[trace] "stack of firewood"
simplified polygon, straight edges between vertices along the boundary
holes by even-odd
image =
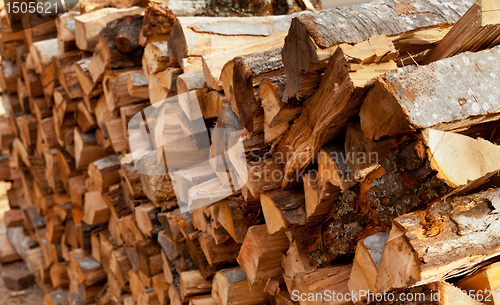
[[[410,304],[454,304],[495,304],[500,252],[500,157],[500,131],[498,127],[500,104],[500,1],[485,0],[386,0],[329,10],[317,10],[322,4],[309,1],[235,1],[223,4],[206,1],[172,0],[164,3],[132,1],[80,2],[73,10],[48,23],[41,17],[28,19],[31,29],[13,33],[4,7],[1,11],[0,85],[7,116],[0,119],[0,180],[13,181],[7,196],[12,210],[6,213],[7,236],[0,236],[0,262],[24,259],[46,293],[43,305],[104,304],[143,305],[164,304],[407,304],[397,296],[424,295],[425,301]],[[236,172],[219,174],[217,162],[199,163],[193,149],[214,157],[219,149],[213,143],[201,140],[191,126],[199,119],[207,126],[237,130],[245,162],[227,152]],[[169,151],[191,167],[175,172],[175,180],[163,168]],[[189,104],[178,107],[164,100],[184,94],[197,97],[199,110]],[[241,188],[232,186],[231,196],[221,185],[227,176],[246,178]],[[145,141],[157,150],[138,156],[133,144]],[[138,115],[143,117],[143,135],[129,132]],[[175,145],[163,145],[166,139],[176,139]],[[395,299],[376,298],[389,292]],[[186,192],[174,192],[181,183]]]

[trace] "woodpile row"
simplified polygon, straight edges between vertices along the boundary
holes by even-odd
[[[500,224],[500,131],[498,127],[500,100],[500,2],[489,0],[386,0],[322,11],[315,1],[235,1],[229,5],[216,2],[172,0],[165,3],[129,1],[80,2],[73,10],[48,23],[32,16],[24,21],[33,28],[13,33],[5,9],[1,9],[0,83],[6,116],[0,119],[0,179],[13,182],[8,194],[10,209],[5,216],[7,234],[1,237],[0,262],[24,260],[45,292],[43,305],[118,304],[126,305],[205,304],[455,304],[500,304],[490,292],[499,288]],[[172,177],[163,169],[165,152],[181,154],[198,149],[213,157],[218,147],[199,138],[191,127],[194,120],[202,120],[206,128],[230,128],[238,132],[246,162],[235,167],[237,176],[247,178],[242,187],[228,194],[222,191],[216,162],[196,167],[186,153],[185,161],[193,167],[176,173],[176,182],[186,187],[186,192],[176,194]],[[368,296],[391,292],[395,296],[421,293],[426,301],[375,300]],[[176,108],[163,100],[184,94],[196,96],[200,111],[187,104]],[[128,134],[135,115],[153,114],[141,136]],[[156,149],[138,159],[131,144],[148,138]],[[350,297],[327,299],[326,290]],[[172,138],[180,140],[174,146],[159,145]],[[206,205],[213,197],[223,199]],[[180,210],[181,202],[190,209]]]

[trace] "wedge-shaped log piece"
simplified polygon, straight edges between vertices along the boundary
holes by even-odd
[[[500,190],[491,190],[472,195],[443,200],[432,205],[428,210],[404,215],[394,220],[393,226],[383,252],[376,283],[376,289],[381,292],[394,288],[400,288],[423,284],[468,273],[482,263],[491,258],[498,257],[500,253],[499,234],[500,218],[497,213],[500,208]]]
[[[191,56],[200,56],[206,53],[224,49],[231,47],[240,46],[260,40],[263,36],[268,36],[285,31],[289,28],[291,20],[294,15],[284,16],[279,16],[247,17],[246,18],[232,17],[220,17],[216,18],[204,17],[180,17],[175,20],[168,42],[168,47],[178,60]],[[228,57],[228,61],[233,57]]]
[[[294,278],[295,286],[297,290],[294,294],[295,296],[302,297],[309,300],[309,296],[315,296],[319,293],[323,293],[326,291],[333,291],[337,294],[340,294],[345,296],[350,293],[349,289],[347,285],[352,267],[352,263],[347,265],[344,265],[317,269],[306,273],[300,274]],[[332,295],[325,295],[322,301],[328,304],[336,305],[351,304],[351,301],[347,301],[344,299],[336,298],[334,299]],[[320,300],[311,302],[311,304],[322,304]]]
[[[99,191],[89,192],[85,193],[85,201],[84,206],[85,212],[84,216],[82,220],[86,223],[92,225],[107,222],[110,216],[110,209],[102,195]]]
[[[376,293],[375,284],[382,254],[386,240],[390,235],[386,232],[379,232],[360,240],[357,245],[355,257],[348,284],[349,291],[360,295],[364,294],[364,298],[360,296],[360,301],[366,299],[367,292],[375,294]]]
[[[306,224],[307,218],[305,206],[305,195],[303,189],[299,189],[285,190],[280,189],[269,192],[261,193],[261,200],[262,209],[266,222],[266,226],[269,234],[274,234],[278,232],[289,230]]]
[[[143,52],[143,48],[136,48],[130,53],[122,53],[119,49],[120,31],[132,27],[137,27],[142,25],[142,16],[138,15],[133,16],[127,16],[111,22],[99,33],[99,41],[97,45],[91,62],[88,67],[88,69],[92,77],[93,82],[96,83],[108,69],[115,69],[137,67],[141,64]]]
[[[213,52],[202,55],[203,65],[203,70],[207,84],[211,88],[217,90],[222,90],[224,85],[221,80],[221,76],[222,70],[225,64],[232,59],[239,56],[250,55],[280,48],[283,46],[285,37],[287,34],[287,30],[258,40],[251,43],[242,45],[236,48],[231,48]]]
[[[500,287],[500,283],[498,277],[500,270],[500,263],[497,262],[485,267],[484,267],[472,274],[457,282],[455,285],[464,291],[469,292],[473,296],[479,296],[479,294],[485,294],[483,299],[484,303],[495,305],[500,304],[500,300],[497,294]]]
[[[423,66],[409,66],[392,71],[377,79],[373,88],[367,95],[360,112],[362,130],[367,138],[377,140],[385,136],[392,136],[424,128],[433,128],[448,131],[459,131],[476,124],[497,120],[499,116],[500,99],[490,91],[500,85],[497,75],[500,75],[500,68],[495,64],[500,58],[500,46],[483,52],[462,54]],[[477,85],[478,79],[481,85]]]
[[[477,0],[475,4],[463,15],[446,35],[424,60],[421,64],[426,64],[464,52],[469,51],[477,51],[492,47],[500,43],[500,2],[491,0]]]
[[[256,284],[268,278],[273,278],[281,275],[281,258],[284,253],[289,247],[289,241],[284,232],[280,232],[270,236],[265,225],[258,225],[250,227],[240,250],[237,260],[241,267],[245,272],[251,284]]]
[[[363,65],[358,64],[347,54],[353,47],[347,48],[339,47],[331,58],[319,88],[314,95],[304,102],[304,111],[291,128],[284,136],[278,147],[278,152],[287,157],[285,168],[286,175],[282,183],[282,187],[287,187],[296,177],[297,173],[306,168],[317,153],[326,143],[339,135],[348,119],[357,114],[362,104],[364,95],[376,78],[386,72],[396,68],[396,64],[392,61],[385,61]],[[365,58],[374,54],[375,50],[364,55]],[[358,43],[356,47],[363,48],[363,43]],[[390,51],[390,47],[385,49]]]
[[[235,267],[237,268],[225,269],[220,271],[215,274],[212,286],[212,296],[219,304],[226,305],[230,304],[253,305],[267,304],[269,301],[269,294],[263,291],[265,286],[265,282],[263,283],[253,285],[249,285],[246,274],[240,267]]]
[[[96,284],[105,279],[106,279],[106,274],[101,266],[90,254],[86,254],[81,248],[70,252],[70,265],[72,269],[76,270],[77,277],[79,282],[89,286]]]
[[[76,44],[79,49],[89,51],[93,51],[99,40],[99,34],[102,29],[105,28],[108,23],[112,21],[128,15],[134,15],[144,13],[144,8],[133,7],[131,8],[118,9],[114,8],[105,8],[75,17],[75,32]]]
[[[88,169],[88,175],[93,179],[95,184],[97,188],[101,193],[105,191],[110,185],[120,182],[120,176],[118,171],[120,168],[119,155],[115,154],[95,161],[89,164]]]
[[[317,11],[306,11],[293,20],[283,49],[283,61],[288,79],[287,88],[284,95],[285,100],[297,93],[299,89],[299,82],[301,71],[310,72],[326,67],[326,63],[339,44],[346,43],[358,43],[382,32],[388,35],[403,58],[408,58],[411,65],[419,53],[427,51],[443,38],[453,23],[457,22],[462,15],[473,5],[473,0],[456,1],[452,11],[445,1],[435,1],[421,0],[408,5],[392,0],[380,0],[375,2],[349,6],[348,9],[341,8]],[[413,17],[409,18],[410,13]]]

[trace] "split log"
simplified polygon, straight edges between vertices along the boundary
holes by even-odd
[[[276,76],[282,74],[281,48],[242,57],[235,60],[233,64],[233,81],[228,83],[232,86],[233,93],[225,91],[227,97],[229,95],[229,102],[233,109],[238,115],[244,128],[252,132],[257,132],[263,130],[263,111],[260,99],[254,92],[254,87],[258,86],[263,78]]]
[[[499,263],[497,262],[482,268],[470,275],[462,279],[455,283],[455,286],[459,288],[464,291],[477,300],[481,300],[483,303],[495,305],[499,303],[500,301],[497,294],[499,287],[498,280],[497,282],[496,277],[499,271]]]
[[[426,211],[413,213],[402,216],[394,221],[393,227],[383,252],[376,283],[377,291],[386,291],[392,288],[399,288],[425,284],[441,279],[468,273],[484,261],[498,256],[500,252],[496,237],[498,230],[494,229],[498,224],[498,217],[494,216],[499,204],[499,190],[492,190],[473,195],[453,198],[435,203]],[[445,256],[442,255],[442,248],[448,249]]]
[[[419,60],[417,55],[434,47],[436,43],[440,41],[451,27],[473,4],[472,0],[463,1],[450,13],[444,3],[422,1],[417,5],[404,6],[392,0],[376,1],[368,5],[364,4],[353,5],[346,9],[339,8],[326,11],[306,11],[293,20],[283,50],[283,61],[288,79],[283,101],[295,95],[299,90],[299,80],[301,71],[309,72],[324,69],[329,59],[335,52],[338,45],[344,43],[357,43],[373,36],[382,34],[379,29],[384,28],[384,32],[392,40],[402,59],[406,58]],[[346,20],[357,20],[365,25],[359,28],[346,23]],[[410,12],[418,17],[406,19]],[[422,39],[412,39],[416,37],[426,37]],[[372,16],[376,11],[376,17]]]
[[[59,82],[63,87],[68,95],[70,99],[82,98],[83,96],[82,88],[81,87],[76,74],[76,69],[74,63],[76,61],[81,60],[84,55],[82,51],[76,50],[53,57],[53,62],[56,69]]]
[[[456,55],[457,54],[469,51],[473,52],[482,50],[493,47],[500,42],[498,38],[500,31],[500,18],[497,12],[500,8],[499,4],[494,1],[477,0],[470,8],[457,22],[447,34],[429,54],[421,64],[428,64],[435,61]]]
[[[280,189],[268,192],[261,193],[261,201],[262,209],[266,222],[266,226],[269,234],[274,234],[278,232],[281,232],[305,225],[307,221],[307,217],[305,209],[305,197],[303,189],[299,189],[285,190]]]
[[[285,169],[286,174],[282,183],[282,187],[288,187],[295,178],[296,173],[302,171],[310,162],[324,144],[338,136],[348,119],[358,113],[361,106],[364,95],[377,76],[396,67],[394,61],[380,62],[362,65],[356,64],[348,53],[353,51],[365,50],[362,42],[355,46],[347,48],[339,47],[331,58],[320,86],[314,95],[304,102],[304,111],[292,127],[285,135],[278,147],[278,151],[287,158]],[[382,54],[386,54],[391,58],[394,49],[390,42],[380,49]],[[362,53],[364,58],[370,58],[376,53],[372,48],[371,52]],[[338,86],[338,90],[331,90],[332,86]],[[383,59],[384,55],[378,58]]]
[[[80,84],[80,86],[85,96],[89,98],[97,95],[101,92],[102,94],[102,86],[97,83],[103,79],[101,78],[96,81],[98,82],[94,82],[88,68],[93,58],[94,57],[89,57],[76,61],[74,64],[76,76]]]
[[[75,32],[75,21],[74,17],[79,16],[81,12],[71,11],[66,14],[55,19],[57,30],[57,36],[59,48],[62,53],[68,52],[76,49]]]
[[[88,133],[81,133],[75,127],[74,134],[75,156],[75,165],[77,170],[81,170],[86,168],[92,162],[100,159],[105,157],[109,155],[103,148],[99,146],[97,142],[94,134]]]
[[[262,283],[253,285],[249,285],[247,281],[247,277],[244,271],[239,267],[226,269],[220,271],[215,274],[212,286],[212,296],[218,303],[223,305],[234,304],[254,305],[261,304],[265,304],[269,302],[269,294],[263,291],[265,283]]]
[[[284,31],[261,39],[251,43],[246,44],[237,48],[234,47],[227,50],[221,50],[206,54],[202,54],[203,65],[203,69],[206,81],[209,88],[219,91],[223,89],[223,84],[221,80],[221,73],[224,66],[230,60],[239,56],[250,55],[255,53],[259,53],[280,48],[284,45],[284,39],[288,31]]]
[[[153,42],[146,45],[142,61],[144,76],[148,79],[150,74],[155,74],[159,72],[163,71],[170,66],[170,61],[167,41],[160,41],[158,42]]]
[[[378,270],[380,263],[385,243],[390,235],[386,232],[380,232],[360,240],[357,245],[356,251],[351,273],[349,278],[348,287],[353,294],[359,296],[359,301],[364,301],[368,293],[376,294],[377,292],[375,286]],[[365,297],[360,297],[363,293]]]
[[[203,294],[211,292],[212,288],[212,283],[204,279],[199,270],[190,270],[192,271],[187,271],[179,273],[180,281],[180,296],[183,303],[188,301],[191,296]]]
[[[144,12],[144,8],[134,7],[121,9],[113,8],[105,8],[98,10],[89,13],[74,17],[75,21],[75,34],[76,44],[79,49],[93,52],[99,40],[99,34],[103,28],[105,28],[108,23],[119,18],[130,15],[140,14]]]
[[[168,42],[168,48],[178,60],[191,56],[200,56],[206,53],[230,47],[239,46],[258,41],[264,36],[268,36],[285,31],[289,28],[290,22],[294,15],[283,16],[250,17],[245,18],[223,17],[214,18],[200,17],[178,17],[175,21]],[[211,41],[207,45],[207,41]]]
[[[499,100],[494,97],[488,88],[495,87],[497,82],[495,75],[500,74],[496,66],[488,63],[494,61],[500,57],[500,46],[480,53],[470,53],[462,54],[424,66],[409,66],[388,73],[376,81],[374,87],[366,97],[360,112],[362,130],[367,138],[377,140],[385,136],[391,136],[431,127],[437,129],[449,131],[459,131],[477,124],[497,120],[498,116],[496,110],[500,107]],[[470,78],[480,80],[484,87],[478,87],[469,83]],[[474,93],[468,92],[469,88],[475,88]],[[450,103],[441,103],[445,99]],[[385,114],[392,113],[390,117]]]
[[[128,75],[127,88],[130,96],[145,99],[149,99],[148,83],[143,73],[132,73]]]
[[[136,27],[142,25],[142,15],[136,15],[134,16],[128,16],[110,22],[99,34],[99,42],[96,47],[93,58],[88,67],[89,72],[92,76],[92,80],[95,84],[102,76],[106,70],[113,69],[121,69],[125,68],[140,67],[143,53],[143,48],[135,48],[134,50],[127,53],[123,53],[119,51],[117,43],[120,40],[118,36],[121,30],[125,28]]]
[[[110,209],[100,192],[95,191],[85,193],[85,200],[84,202],[85,214],[82,220],[86,223],[92,225],[103,223],[108,221],[110,216]]]
[[[0,72],[0,86],[3,92],[10,94],[17,93],[17,80],[19,76],[19,72],[15,63],[4,59],[1,61]]]
[[[57,39],[49,39],[33,43],[30,47],[30,53],[33,57],[33,60],[35,65],[34,69],[37,74],[42,74],[42,72],[45,68],[52,60],[53,57],[61,55],[61,53],[58,47]]]
[[[336,294],[345,296],[342,298],[334,298],[330,295],[326,294],[322,299],[313,298],[311,304],[321,304],[322,302],[326,302],[337,305],[344,304],[352,304],[351,300],[346,300],[350,292],[347,285],[352,268],[352,264],[347,265],[343,265],[318,269],[297,275],[294,280],[297,290],[292,293],[292,297],[297,300],[302,299],[310,300],[308,296],[316,296],[327,291],[334,291]]]
[[[120,107],[129,105],[143,101],[145,97],[134,97],[130,95],[127,88],[128,84],[129,75],[136,73],[141,70],[135,69],[126,69],[124,70],[112,71],[107,71],[103,79],[104,94],[106,98],[106,102],[110,111],[117,109]]]
[[[88,175],[93,179],[96,186],[99,192],[103,193],[110,185],[118,183],[120,181],[120,177],[118,171],[120,167],[119,159],[119,155],[116,154],[94,161],[88,165]]]
[[[283,254],[289,247],[289,240],[283,232],[280,232],[273,235],[269,235],[265,225],[257,225],[249,228],[248,232],[242,245],[237,260],[242,269],[243,269],[248,277],[248,281],[252,284],[256,284],[265,280],[268,278],[274,278],[281,275],[281,258]]]

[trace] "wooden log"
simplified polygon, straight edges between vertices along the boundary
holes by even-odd
[[[417,55],[430,49],[443,38],[447,31],[451,28],[450,24],[455,23],[469,8],[474,1],[465,1],[460,3],[452,13],[446,15],[447,7],[442,3],[435,3],[423,2],[416,6],[403,7],[391,0],[373,3],[367,6],[358,4],[350,6],[350,10],[336,9],[326,12],[321,11],[305,12],[293,20],[283,50],[283,61],[288,79],[283,99],[287,100],[299,91],[299,80],[301,71],[310,72],[320,69],[325,68],[329,58],[334,54],[338,45],[344,43],[357,43],[380,33],[378,29],[385,28],[384,32],[394,42],[396,49],[400,50],[401,59],[414,57],[418,59]],[[349,25],[345,31],[341,29],[345,22],[344,20],[362,20],[366,26],[358,27]],[[418,17],[408,21],[407,14],[410,10],[413,14],[418,12]],[[426,37],[422,39],[413,40],[414,37]],[[373,18],[373,12],[377,12],[377,17]],[[390,4],[390,10],[385,6]]]
[[[63,88],[64,88],[70,99],[83,98],[83,92],[77,77],[76,73],[75,62],[82,59],[84,55],[83,51],[76,50],[69,52],[54,57],[53,62],[56,69],[59,82]]]
[[[76,117],[76,121],[82,132],[87,132],[96,128],[97,128],[96,121],[94,117],[87,108],[87,107],[84,102],[80,102],[77,104]]]
[[[344,296],[348,296],[350,292],[347,285],[353,264],[351,264],[337,266],[317,269],[306,273],[299,274],[294,280],[297,290],[292,295],[295,300],[303,299],[307,299],[308,296],[312,295],[316,295],[325,291],[335,291],[335,294],[340,294]],[[353,304],[350,300],[345,300],[347,297],[343,299],[339,298],[333,299],[332,295],[325,295],[322,301],[321,299],[312,300],[312,304],[317,304],[323,301],[332,304]],[[305,296],[306,298],[301,298]]]
[[[286,82],[286,77],[282,76],[276,76],[271,78],[267,78],[263,80],[259,87],[259,95],[262,101],[262,105],[264,112],[264,124],[269,128],[285,123],[287,123],[299,117],[302,111],[302,107],[300,101],[293,99],[283,101],[282,97]]]
[[[498,304],[500,300],[498,298],[497,292],[499,287],[498,286],[498,282],[496,279],[496,274],[498,274],[499,263],[497,262],[485,267],[484,267],[470,275],[469,275],[455,283],[455,286],[468,294],[475,299],[487,304]]]
[[[103,223],[108,221],[110,216],[110,210],[108,206],[100,192],[95,191],[85,193],[85,203],[84,201],[85,214],[82,220],[86,223],[92,225]]]
[[[338,135],[349,118],[358,113],[362,103],[362,98],[367,90],[377,76],[396,67],[393,61],[382,62],[360,65],[350,62],[351,57],[345,53],[353,51],[340,47],[331,58],[319,89],[314,95],[304,102],[305,110],[285,136],[278,146],[278,152],[286,157],[285,176],[282,183],[282,187],[288,187],[297,172],[304,169],[324,144]],[[390,59],[394,51],[390,42],[381,48],[381,53],[388,54]],[[363,42],[351,47],[358,51],[364,50]],[[371,58],[375,52],[372,48],[371,52],[362,53],[364,58]],[[340,89],[331,91],[332,83]]]
[[[285,31],[289,28],[292,15],[284,17],[275,16],[257,17],[250,17],[242,19],[218,17],[217,19],[204,17],[180,17],[175,20],[168,42],[168,47],[179,61],[180,60],[189,56],[199,56],[205,53],[211,52],[234,46],[239,46],[254,42],[262,38],[262,36],[268,36]],[[225,27],[219,27],[220,22],[231,22],[231,26]],[[209,47],[201,41],[210,41]],[[232,28],[238,29],[236,33]],[[221,88],[214,88],[219,90]]]
[[[23,226],[24,222],[24,217],[23,212],[19,209],[11,209],[13,210],[6,211],[4,215],[4,222],[6,227],[10,227]]]
[[[226,96],[230,96],[229,102],[235,112],[240,117],[243,127],[252,132],[257,132],[263,130],[263,112],[260,98],[255,96],[255,89],[265,77],[270,77],[282,74],[281,48],[277,48],[269,51],[241,57],[235,60],[233,66],[233,77],[231,85],[234,93],[231,97],[231,92],[225,91]]]
[[[435,203],[427,211],[411,213],[396,219],[383,252],[376,283],[376,290],[381,291],[386,291],[391,288],[405,287],[424,284],[441,279],[466,273],[488,259],[498,256],[498,246],[495,241],[496,230],[492,229],[497,225],[498,218],[488,216],[497,209],[499,197],[497,189],[473,195],[455,198]],[[434,258],[441,251],[442,247],[449,247],[448,255]],[[475,225],[471,228],[470,217],[474,213]],[[471,257],[470,253],[475,253]]]
[[[70,264],[76,272],[77,276],[79,282],[84,284],[88,286],[91,286],[98,283],[106,278],[106,274],[103,269],[101,265],[91,256],[87,254],[81,249],[78,249],[70,252]]]
[[[330,213],[334,203],[338,200],[341,190],[338,186],[335,186],[328,182],[325,183],[324,187],[320,187],[318,180],[319,178],[317,172],[314,171],[304,175],[305,210],[308,219],[316,219],[324,216]]]
[[[88,68],[93,58],[94,57],[89,57],[79,60],[74,63],[75,71],[77,79],[84,94],[84,96],[89,98],[94,96],[102,92],[102,86],[99,85],[99,82],[103,79],[101,78],[96,81],[98,82],[94,82]]]
[[[249,285],[247,281],[247,277],[244,271],[239,267],[226,269],[220,271],[215,274],[212,286],[212,297],[220,304],[226,305],[229,304],[261,304],[269,302],[269,294],[263,291],[265,283],[262,283],[253,285]]]
[[[75,21],[75,34],[76,44],[79,49],[93,52],[98,42],[99,38],[98,36],[102,29],[104,29],[109,22],[125,16],[140,14],[145,10],[143,8],[135,7],[121,9],[113,8],[105,8],[86,14],[74,17]]]
[[[111,71],[107,71],[103,79],[104,93],[106,97],[106,102],[110,111],[117,109],[120,107],[129,105],[137,103],[143,101],[145,97],[134,97],[130,95],[127,88],[129,75],[141,71],[137,69],[125,69],[127,70]]]
[[[224,200],[220,203],[217,218],[219,222],[237,243],[242,243],[247,233],[249,227],[259,224],[263,221],[260,206],[257,204],[248,203],[240,198],[231,198],[227,200]]]
[[[33,43],[30,47],[30,53],[33,57],[34,64],[34,69],[37,74],[42,74],[42,72],[45,68],[52,60],[52,58],[61,54],[57,44],[57,39],[47,39],[49,40],[44,40]]]
[[[350,276],[349,275],[348,288],[354,294],[359,295],[359,301],[364,301],[368,293],[376,294],[377,292],[375,284],[385,242],[386,242],[389,236],[388,232],[380,232],[361,239],[357,244],[355,256]],[[363,293],[365,297],[360,297]]]
[[[148,83],[143,73],[133,73],[128,75],[127,88],[130,96],[144,99],[148,99],[149,98]]]
[[[75,21],[74,17],[79,16],[81,12],[71,11],[65,15],[55,19],[57,30],[57,36],[59,48],[62,53],[68,52],[76,49],[75,32]]]
[[[17,80],[19,77],[19,72],[15,63],[6,60],[2,60],[0,68],[0,86],[2,89],[2,91],[7,93],[12,94],[17,92]]]
[[[487,82],[496,81],[491,75],[497,73],[495,65],[487,64],[489,59],[494,60],[500,55],[500,48],[497,47],[480,53],[461,54],[449,59],[444,59],[426,66],[401,68],[394,72],[389,72],[375,82],[374,87],[367,96],[360,112],[362,130],[367,138],[377,140],[385,136],[391,136],[429,127],[449,131],[459,131],[476,124],[496,120],[496,111],[499,107],[498,102],[495,98],[490,98],[489,90],[477,88],[473,98],[464,88],[471,86],[459,75],[465,75],[479,79],[486,86]],[[436,102],[442,98],[443,94],[446,94],[446,100],[453,101],[450,105]],[[424,109],[420,108],[424,100],[434,102],[428,103]],[[464,62],[471,63],[459,68],[455,65]],[[389,111],[395,114],[389,118],[384,114]],[[441,74],[454,75],[446,78],[439,78]],[[425,90],[422,80],[425,74]],[[427,73],[432,70],[432,75]]]
[[[123,19],[119,29],[117,30],[116,39],[115,43],[118,50],[123,53],[131,53],[139,47],[139,35],[142,30],[143,18],[140,18],[128,16]]]
[[[158,3],[153,3],[148,6],[145,12],[144,22],[143,29],[141,35],[148,40],[153,41],[167,41],[174,22],[176,18],[176,14],[169,9]]]
[[[102,193],[110,186],[119,182],[120,178],[118,171],[120,167],[119,159],[119,155],[116,154],[94,161],[88,165],[88,174],[94,181],[96,185],[98,190]]]
[[[139,268],[146,276],[151,277],[159,273],[163,272],[163,264],[161,256],[161,248],[159,244],[155,241],[150,239],[145,239],[136,243],[136,248],[138,255]]]
[[[197,295],[204,294],[212,291],[212,283],[206,280],[202,275],[199,270],[191,270],[189,271],[182,272],[179,274],[180,280],[180,293],[181,299],[183,303],[188,301],[192,296]]]
[[[17,260],[21,260],[22,258],[18,253],[14,247],[12,245],[7,238],[7,235],[3,234],[4,235],[0,235],[0,242],[1,240],[3,246],[0,250],[0,259],[3,265],[4,264],[5,264],[17,261]]]
[[[143,52],[143,48],[136,48],[133,53],[123,53],[118,50],[117,37],[119,31],[124,28],[135,27],[139,24],[142,24],[142,16],[138,15],[133,16],[129,16],[118,19],[111,22],[103,29],[99,35],[99,42],[96,47],[93,58],[88,67],[88,69],[92,77],[93,82],[97,82],[102,77],[106,70],[113,69],[117,69],[139,67],[141,63]]]
[[[136,169],[132,154],[127,154],[125,155],[120,155],[119,159],[122,171],[128,187],[133,197],[140,197],[145,195],[142,189],[140,174]]]
[[[67,288],[69,284],[69,279],[67,273],[68,262],[55,262],[50,268],[50,277],[52,285],[55,288]]]
[[[250,227],[240,250],[237,260],[241,267],[248,277],[248,281],[252,284],[256,284],[263,281],[268,278],[273,278],[281,275],[281,258],[283,254],[289,247],[289,241],[283,232],[279,232],[273,235],[269,235],[265,225],[259,225]]]
[[[132,265],[125,249],[122,247],[116,249],[112,251],[109,263],[109,269],[114,275],[116,279],[119,283],[123,290],[129,290],[129,276],[128,272],[132,269]]]
[[[485,1],[481,0],[474,3],[467,12],[463,15],[446,35],[421,63],[428,64],[435,61],[456,55],[457,54],[469,51],[473,52],[482,50],[493,47],[499,43],[498,36],[500,33],[499,22],[499,18],[496,13],[499,9],[498,3],[491,1]]]
[[[223,89],[223,85],[221,78],[222,69],[227,62],[236,57],[258,53],[276,49],[282,47],[284,43],[284,39],[287,34],[287,30],[279,33],[263,38],[254,42],[245,44],[236,48],[236,47],[226,50],[221,50],[208,53],[202,54],[203,64],[203,69],[206,81],[209,88],[219,91]]]
[[[269,192],[261,193],[261,201],[262,209],[266,222],[266,226],[269,234],[290,230],[296,227],[305,225],[307,221],[307,217],[305,207],[305,195],[303,189],[299,189],[285,190],[279,189]]]
[[[94,134],[90,133],[82,133],[77,129],[75,127],[74,134],[75,156],[75,165],[77,170],[85,169],[92,162],[100,159],[105,157],[111,155],[98,145]]]
[[[144,235],[151,238],[159,233],[163,228],[159,222],[157,218],[157,213],[161,210],[152,203],[144,203],[136,207],[134,211],[138,227]]]
[[[159,41],[147,44],[144,50],[144,54],[143,56],[142,63],[144,75],[148,81],[149,75],[157,73],[163,71],[170,66],[170,61],[168,49],[167,41]]]
[[[218,265],[226,263],[235,262],[237,257],[240,250],[241,244],[236,243],[233,239],[228,239],[224,242],[215,243],[217,242],[210,234],[206,233],[202,233],[198,238],[200,245],[207,260],[210,265]]]

